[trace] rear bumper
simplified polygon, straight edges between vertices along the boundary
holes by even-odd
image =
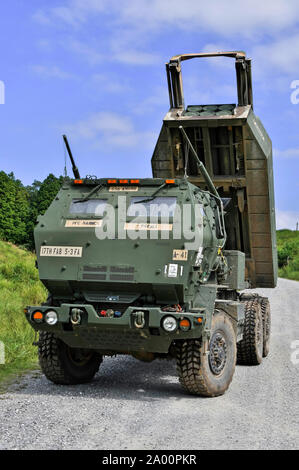
[[[120,318],[100,317],[92,305],[86,304],[63,304],[59,307],[46,306],[38,307],[27,307],[26,317],[31,326],[37,331],[47,331],[53,333],[71,347],[77,347],[95,349],[104,353],[128,353],[141,351],[157,353],[167,353],[171,344],[174,340],[181,340],[201,337],[205,322],[205,310],[200,310],[186,313],[168,312],[163,311],[158,307],[146,307],[142,308],[128,307]],[[178,320],[183,318],[189,320],[191,325],[189,331],[182,331],[179,327],[172,333],[165,332],[162,326],[162,319],[169,314]],[[44,314],[49,310],[53,310],[57,313],[58,321],[55,325],[51,326],[44,321],[38,323],[33,320],[32,315],[38,310]],[[70,320],[71,311],[74,307],[83,311],[80,324],[73,326]],[[144,312],[144,328],[137,328],[135,321],[137,312]],[[198,318],[202,318],[202,322],[198,323]]]

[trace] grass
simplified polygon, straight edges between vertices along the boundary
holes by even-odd
[[[26,305],[40,305],[47,298],[47,291],[39,280],[37,270],[35,266],[35,256],[30,252],[6,242],[0,241],[0,340],[5,344],[5,364],[0,366],[0,382],[12,375],[37,366],[37,349],[31,344],[34,340],[34,332],[27,322],[23,310]],[[277,235],[279,266],[279,276],[299,281],[299,232],[288,230],[278,230]]]
[[[278,260],[279,264],[279,276],[284,278],[291,279],[299,281],[299,231],[283,230],[278,230],[277,233]]]
[[[0,365],[0,381],[2,381],[11,375],[37,366],[37,348],[31,345],[34,340],[34,332],[25,319],[24,311],[24,307],[28,305],[38,305],[46,299],[47,291],[39,280],[38,276],[38,272],[35,266],[35,258],[33,254],[25,250],[6,242],[0,241],[0,340],[5,344],[5,364]]]

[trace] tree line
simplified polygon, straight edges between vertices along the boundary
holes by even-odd
[[[39,214],[44,214],[58,192],[64,180],[63,176],[56,177],[54,174],[50,174],[42,181],[34,180],[33,184],[25,187],[20,180],[15,178],[13,173],[6,174],[4,171],[0,171],[0,239],[6,241],[22,246],[30,250],[34,250],[34,243],[33,232],[36,221]],[[293,232],[289,230],[281,230],[277,232],[278,238],[278,266],[282,269],[294,269],[299,267],[299,232]]]
[[[34,246],[33,232],[38,214],[44,214],[47,209],[59,190],[65,177],[57,177],[51,173],[42,181],[34,180],[33,184],[25,187],[20,180],[15,178],[14,174],[1,171],[0,174],[0,239],[19,245],[21,245],[28,249],[33,250]]]

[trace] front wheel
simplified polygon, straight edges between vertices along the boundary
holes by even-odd
[[[177,368],[180,382],[184,389],[192,394],[209,397],[214,397],[224,394],[228,388],[232,380],[235,368],[236,360],[236,336],[231,321],[224,312],[219,312],[213,315],[212,321],[211,338],[209,344],[209,352],[207,353],[201,340],[187,340],[177,345]]]
[[[90,382],[98,370],[102,360],[102,356],[91,350],[87,350],[76,348],[71,348],[51,333],[47,332],[40,332],[38,354],[39,352],[39,360],[42,371],[49,380],[56,384],[70,385]]]

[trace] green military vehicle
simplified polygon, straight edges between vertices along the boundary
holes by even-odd
[[[37,260],[40,278],[49,292],[49,298],[43,306],[29,306],[25,310],[28,321],[39,334],[38,348],[41,367],[47,378],[58,384],[74,384],[89,382],[98,370],[104,356],[129,354],[142,361],[176,358],[179,379],[185,390],[195,395],[216,396],[225,393],[232,379],[236,362],[256,366],[269,351],[270,327],[270,309],[268,299],[244,290],[259,287],[276,287],[277,271],[271,141],[253,110],[250,61],[242,51],[206,54],[190,54],[173,57],[166,66],[170,103],[152,158],[153,179],[99,179],[95,177],[81,178],[72,156],[66,137],[64,137],[73,166],[74,180],[67,179],[46,213],[38,218],[35,233]],[[235,58],[237,80],[238,104],[184,106],[181,65],[184,60],[211,56],[224,56]]]

